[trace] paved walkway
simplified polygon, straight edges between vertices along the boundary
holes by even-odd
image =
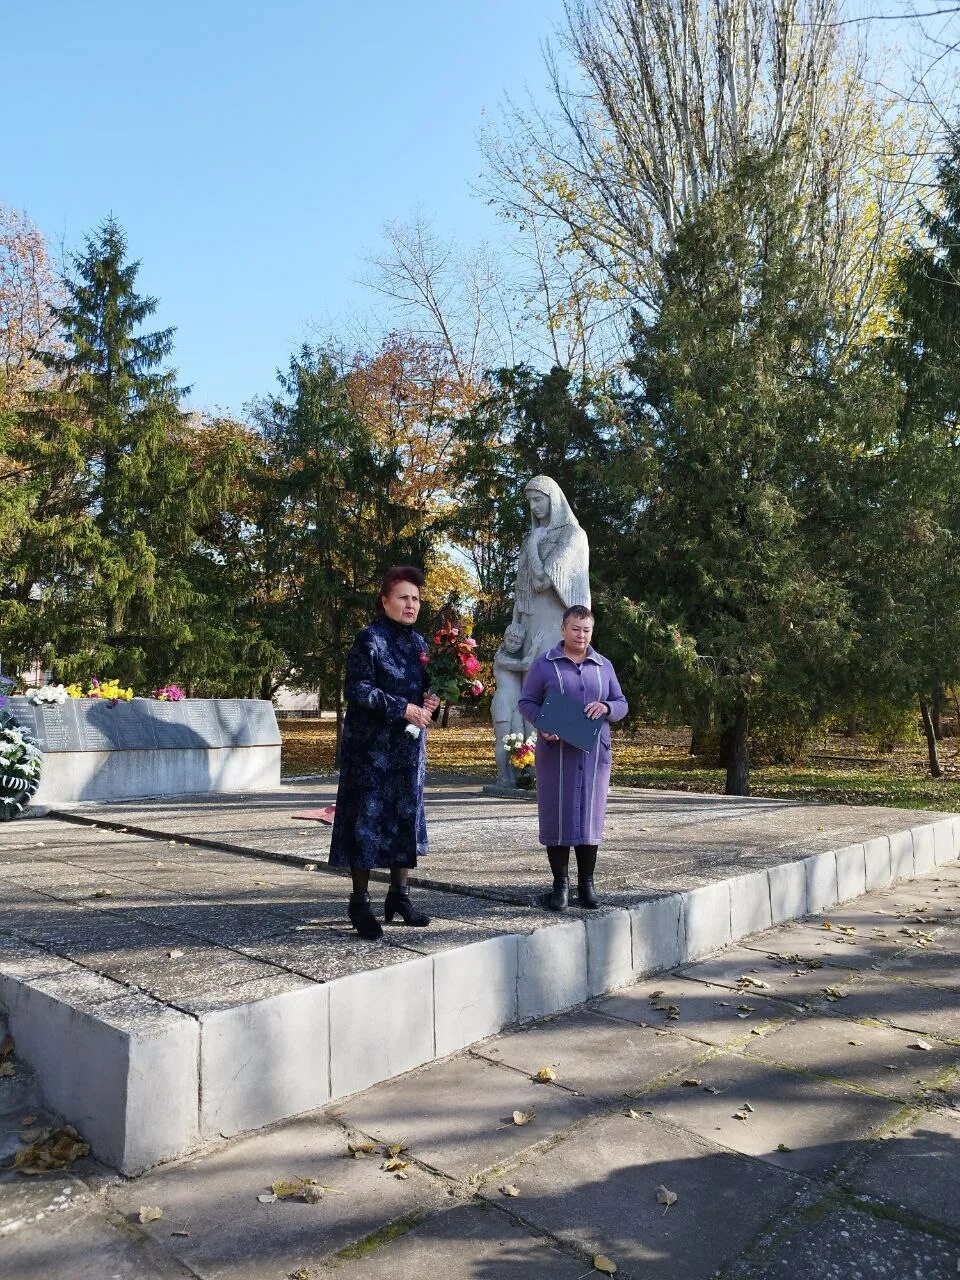
[[[954,862],[916,880],[868,895],[828,916],[770,930],[706,960],[484,1043],[340,1103],[126,1182],[82,1159],[68,1173],[32,1178],[0,1173],[0,1272],[20,1280],[261,1280],[440,1276],[453,1280],[578,1280],[609,1257],[620,1276],[662,1280],[884,1280],[947,1280],[960,1270],[960,871]],[[140,889],[161,892],[164,864],[183,847],[56,825],[62,853],[80,849],[102,888],[112,871],[92,858],[137,852]],[[26,1067],[0,1073],[1,1151],[55,1119],[41,1114]],[[298,1195],[273,1200],[271,1186],[291,1182]],[[91,904],[97,890],[87,876],[75,891]],[[17,825],[39,841],[43,826]]]

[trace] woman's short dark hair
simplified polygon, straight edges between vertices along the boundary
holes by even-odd
[[[567,608],[564,613],[562,619],[562,623],[566,623],[569,618],[581,619],[591,619],[595,620],[592,611],[584,605],[574,605]]]
[[[400,582],[407,582],[422,590],[425,580],[423,571],[416,566],[408,565],[396,565],[389,568],[384,574],[376,601],[376,610],[381,616],[384,612],[382,598],[389,595],[396,584]]]

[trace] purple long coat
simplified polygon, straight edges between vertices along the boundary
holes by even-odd
[[[518,706],[525,719],[533,723],[550,688],[587,704],[593,701],[606,702],[611,712],[589,754],[562,741],[548,742],[539,736],[535,747],[540,841],[543,845],[601,844],[612,760],[609,722],[621,720],[629,710],[611,662],[590,647],[580,665],[565,655],[561,643],[534,660],[527,673]]]

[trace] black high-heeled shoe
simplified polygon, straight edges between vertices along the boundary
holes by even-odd
[[[369,893],[352,893],[349,900],[348,909],[348,915],[351,923],[361,938],[367,940],[377,940],[381,938],[383,931],[371,908]]]
[[[578,890],[579,906],[584,909],[595,910],[599,908],[600,902],[596,894],[592,875],[586,877],[578,878]]]
[[[385,922],[389,924],[393,921],[394,915],[399,915],[406,926],[425,927],[431,923],[430,917],[415,908],[411,902],[409,892],[406,888],[391,887],[386,896],[384,907],[384,914]]]

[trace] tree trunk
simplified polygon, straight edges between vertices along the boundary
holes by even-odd
[[[943,740],[942,725],[942,716],[946,699],[945,689],[941,684],[934,689],[930,707],[930,711],[933,729],[937,743]]]
[[[725,794],[746,796],[750,794],[749,779],[748,722],[748,708],[746,702],[741,702],[735,708],[732,719],[724,725],[721,734],[721,748],[723,761],[726,767]]]
[[[935,778],[942,777],[942,769],[938,758],[937,739],[929,702],[925,695],[920,695],[919,700],[922,720],[926,737],[929,761],[930,775]]]

